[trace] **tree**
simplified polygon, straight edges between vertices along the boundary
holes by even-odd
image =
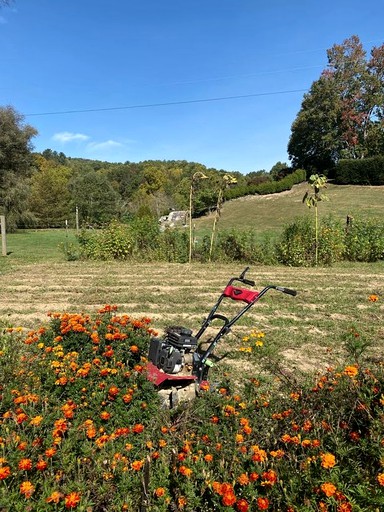
[[[119,194],[113,187],[109,179],[107,174],[102,171],[88,171],[84,173],[79,172],[70,179],[69,186],[71,197],[73,210],[78,206],[81,223],[98,224],[109,222],[119,216],[121,212],[121,200]]]
[[[31,177],[31,186],[30,203],[31,209],[36,215],[39,220],[39,225],[46,227],[64,227],[65,220],[76,217],[74,211],[71,212],[71,199],[68,186],[72,171],[67,167],[58,164],[52,160],[47,160],[40,155],[35,156],[38,171]]]
[[[13,230],[30,222],[34,218],[27,208],[28,188],[29,185],[28,180],[32,174],[34,169],[34,161],[32,153],[32,148],[31,139],[37,135],[37,130],[31,126],[24,123],[24,117],[11,107],[0,107],[0,212],[7,217],[7,223],[8,229]]]
[[[325,172],[334,166],[340,158],[364,158],[382,153],[384,137],[383,105],[384,101],[384,45],[371,49],[371,58],[367,61],[365,52],[357,36],[353,36],[339,45],[335,45],[327,52],[328,67],[312,85],[310,91],[304,97],[301,108],[292,126],[288,149],[289,156],[295,168],[302,167],[311,172]]]

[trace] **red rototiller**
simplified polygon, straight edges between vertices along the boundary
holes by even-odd
[[[149,349],[147,370],[148,374],[148,379],[158,387],[166,406],[175,407],[180,400],[192,398],[207,381],[208,372],[213,363],[210,357],[221,338],[229,333],[232,327],[246,312],[270,290],[273,289],[296,297],[297,291],[285,287],[268,285],[259,292],[233,285],[239,283],[251,287],[255,287],[255,282],[244,277],[250,267],[246,267],[239,277],[232,277],[226,286],[197,333],[193,335],[190,329],[177,326],[167,328],[163,338],[155,337],[151,339]],[[230,319],[217,312],[224,299],[232,299],[246,304]],[[208,348],[202,351],[200,339],[214,320],[220,320],[222,324],[215,336],[208,340]]]

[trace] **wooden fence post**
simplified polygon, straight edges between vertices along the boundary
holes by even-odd
[[[2,244],[2,256],[7,256],[6,237],[6,229],[5,216],[1,214],[0,219],[1,236]]]

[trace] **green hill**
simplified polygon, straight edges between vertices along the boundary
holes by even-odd
[[[222,209],[218,229],[245,228],[251,228],[261,234],[274,231],[279,231],[295,217],[312,214],[309,208],[302,203],[302,199],[309,186],[305,183],[293,186],[292,190],[276,194],[267,195],[247,196],[225,202]],[[319,203],[319,212],[320,216],[330,214],[343,221],[350,215],[356,218],[384,218],[384,186],[360,186],[328,184],[325,192],[330,200]],[[211,214],[194,220],[197,233],[207,232],[211,230],[215,214]]]

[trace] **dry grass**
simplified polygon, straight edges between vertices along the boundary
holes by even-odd
[[[0,275],[0,322],[14,326],[35,327],[47,321],[48,311],[92,312],[106,303],[117,304],[121,313],[126,313],[134,317],[148,316],[153,319],[153,327],[161,331],[166,325],[184,325],[196,330],[219,296],[229,278],[240,273],[244,267],[239,265],[227,265],[137,264],[113,262],[104,263],[76,262],[18,265]],[[374,352],[382,349],[384,341],[383,315],[384,311],[384,263],[372,264],[350,264],[332,268],[312,268],[263,267],[250,269],[249,277],[255,279],[258,290],[270,283],[297,289],[297,298],[272,291],[260,300],[239,322],[218,348],[220,353],[229,353],[227,359],[234,359],[242,336],[253,328],[265,332],[265,342],[275,344],[289,364],[305,370],[333,363],[341,351],[342,337],[353,325],[372,340]],[[223,314],[232,315],[239,304],[228,300],[224,305]],[[379,295],[379,302],[371,303],[367,298],[374,293]]]

